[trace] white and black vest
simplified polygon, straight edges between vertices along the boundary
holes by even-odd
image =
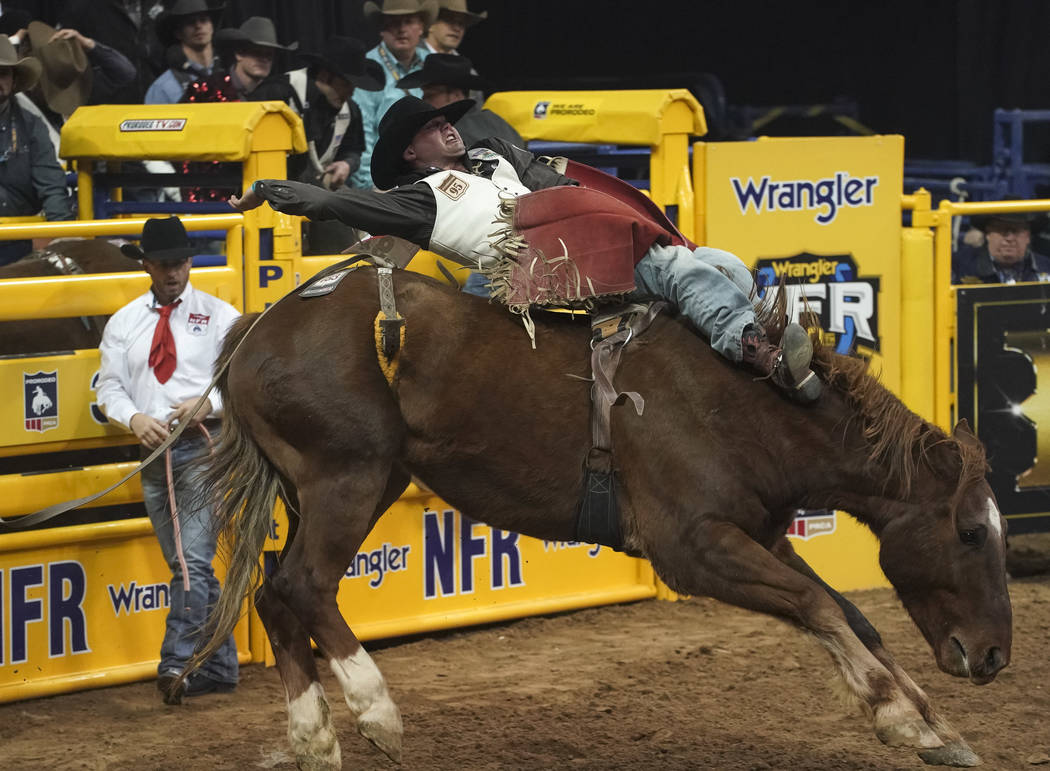
[[[499,219],[500,203],[508,197],[516,197],[531,192],[520,180],[512,164],[493,151],[478,147],[468,153],[469,165],[482,164],[490,168],[495,164],[490,177],[454,170],[444,170],[426,177],[422,180],[432,188],[436,202],[436,216],[429,246],[431,251],[465,266],[477,269],[492,266],[500,255],[491,243],[499,235],[509,231],[509,224]]]

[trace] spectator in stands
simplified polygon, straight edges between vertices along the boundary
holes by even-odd
[[[589,276],[586,254],[599,260],[606,280],[619,268],[622,275],[631,275],[639,294],[661,296],[677,306],[724,357],[768,378],[797,402],[811,402],[819,396],[822,384],[809,367],[813,344],[800,324],[788,324],[782,338],[783,349],[770,343],[752,305],[754,282],[747,267],[732,254],[716,249],[675,244],[669,221],[645,214],[644,196],[628,185],[612,185],[615,195],[584,187],[526,151],[493,138],[467,151],[453,124],[473,106],[469,100],[436,109],[417,98],[406,95],[384,115],[371,169],[380,192],[350,189],[332,192],[289,180],[258,180],[230,204],[245,212],[265,202],[280,212],[320,219],[337,219],[373,234],[398,236],[465,266],[480,266],[499,283],[504,295],[524,315],[528,312],[530,275],[547,274],[540,255],[564,255],[576,264],[575,276],[561,292],[578,296],[583,286],[599,296]]]
[[[368,67],[376,64],[365,57],[365,46],[356,39],[340,36],[331,36],[320,53],[301,53],[302,57],[310,62],[308,68],[289,73],[301,114],[309,147],[308,155],[295,157],[295,164],[291,163],[290,178],[321,185],[331,190],[341,187],[359,166],[364,144],[363,129],[360,108],[351,98],[357,88],[375,92],[382,89],[382,72]]]
[[[425,60],[422,69],[401,79],[396,85],[404,89],[421,88],[424,100],[433,107],[440,108],[452,103],[466,99],[473,90],[483,90],[487,88],[486,82],[474,73],[471,61],[465,56],[452,54],[434,53]],[[517,131],[499,115],[476,104],[473,108],[456,123],[456,127],[466,147],[471,147],[475,142],[491,137],[497,137],[519,147],[525,147],[525,142]]]
[[[287,101],[292,97],[287,79],[279,75],[271,77],[276,51],[295,51],[299,43],[294,42],[286,46],[278,43],[274,24],[269,18],[254,16],[249,18],[238,28],[226,28],[219,31],[215,37],[230,74],[231,82],[240,99],[256,101],[271,99]],[[277,85],[276,91],[270,88],[271,83]]]
[[[178,103],[188,84],[221,69],[221,65],[213,47],[213,34],[222,14],[223,6],[211,7],[203,0],[177,0],[174,6],[157,20],[157,35],[166,47],[169,68],[151,84],[145,95],[145,102],[149,104]]]
[[[466,0],[438,0],[439,9],[437,19],[430,25],[425,41],[425,45],[431,53],[458,54],[458,47],[461,43],[468,28],[487,18],[487,10],[479,14],[468,11]]]
[[[1028,212],[1002,212],[989,215],[971,217],[973,227],[984,233],[985,241],[983,246],[962,245],[953,258],[952,283],[989,283],[1050,282],[1050,258],[1031,250],[1031,228],[1036,216]]]
[[[142,445],[144,456],[163,443],[176,423],[190,419],[192,423],[171,449],[171,476],[177,529],[169,502],[169,483],[165,462],[153,462],[141,474],[145,506],[172,575],[166,628],[161,648],[157,685],[169,705],[179,703],[182,697],[234,691],[238,680],[237,651],[232,637],[176,692],[172,688],[197,646],[210,607],[216,602],[220,586],[211,566],[216,546],[210,503],[198,495],[203,467],[192,462],[208,452],[208,433],[216,431],[221,407],[215,390],[195,416],[188,417],[209,384],[222,339],[239,312],[230,305],[195,288],[188,282],[193,248],[179,219],[148,219],[143,229],[141,248],[131,244],[121,247],[126,255],[139,260],[152,280],[151,290],[117,311],[107,322],[100,347],[101,363],[98,399],[110,422],[128,427]]]
[[[379,122],[389,108],[397,101],[406,95],[421,97],[422,92],[418,89],[403,90],[396,85],[401,78],[420,69],[429,51],[421,42],[425,29],[437,18],[437,0],[383,0],[382,8],[369,0],[364,5],[364,16],[379,28],[380,43],[366,54],[383,68],[385,79],[384,89],[377,92],[355,91],[353,98],[360,108],[363,120],[365,147],[359,168],[352,176],[352,186],[362,188],[371,188],[370,157],[377,138]]]
[[[136,72],[136,77],[130,82],[114,89],[110,95],[93,94],[92,103],[142,103],[148,85],[166,69],[163,47],[156,36],[155,21],[164,6],[157,0],[66,0],[59,14],[59,27],[77,30],[83,35],[117,50],[129,60]]]
[[[32,87],[40,77],[41,65],[34,57],[19,58],[8,37],[0,34],[0,162],[0,217],[35,215],[42,210],[47,220],[67,220],[73,217],[63,169],[56,160],[55,150],[43,119],[23,109],[14,96]],[[32,241],[0,241],[0,264],[12,263],[32,250]]]

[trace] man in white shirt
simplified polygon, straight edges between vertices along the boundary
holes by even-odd
[[[152,280],[151,290],[117,311],[107,322],[100,347],[101,365],[98,399],[109,420],[128,427],[144,447],[144,454],[162,445],[174,425],[186,418],[209,384],[225,333],[240,313],[232,306],[191,286],[189,275],[194,250],[179,219],[149,219],[143,229],[142,248],[129,244],[121,248],[128,256],[140,260]],[[215,390],[171,449],[171,479],[177,519],[172,517],[166,463],[159,460],[142,471],[143,501],[172,574],[169,609],[158,669],[158,686],[168,704],[178,704],[182,697],[233,691],[238,679],[237,651],[232,637],[177,691],[171,688],[195,650],[210,606],[217,601],[220,586],[212,567],[216,547],[210,503],[197,496],[203,469],[193,461],[207,452],[222,407]]]

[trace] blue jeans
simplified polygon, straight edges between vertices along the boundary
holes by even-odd
[[[482,273],[473,270],[469,275],[461,290],[466,293],[485,298],[491,297],[490,279]]]
[[[176,507],[180,526],[182,547],[190,580],[189,592],[184,591],[182,570],[177,556],[173,525],[169,507],[166,469],[163,455],[144,469],[141,475],[145,506],[161,547],[162,553],[172,573],[169,596],[170,604],[157,673],[181,672],[199,644],[204,642],[200,633],[209,612],[218,599],[220,585],[211,566],[217,546],[210,504],[200,499],[202,468],[188,462],[208,451],[207,443],[196,429],[189,430],[171,449]],[[232,635],[199,670],[211,679],[235,684],[238,679],[237,651]]]
[[[752,295],[754,283],[751,273],[735,255],[725,251],[708,247],[700,247],[692,251],[685,247],[654,245],[636,265],[634,273],[637,293],[661,297],[676,305],[679,311],[690,319],[702,333],[708,337],[713,348],[729,360],[738,363],[742,360],[741,339],[744,327],[756,320]]]

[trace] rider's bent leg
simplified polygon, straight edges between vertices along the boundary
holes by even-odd
[[[635,267],[635,282],[641,292],[662,297],[676,305],[709,339],[713,348],[734,363],[743,363],[760,375],[769,377],[798,401],[812,401],[820,394],[820,382],[809,368],[812,344],[807,333],[798,324],[790,324],[785,331],[781,347],[771,345],[756,318],[752,299],[754,286],[750,272],[738,258],[726,251],[705,247],[690,250],[686,247],[653,245]]]

